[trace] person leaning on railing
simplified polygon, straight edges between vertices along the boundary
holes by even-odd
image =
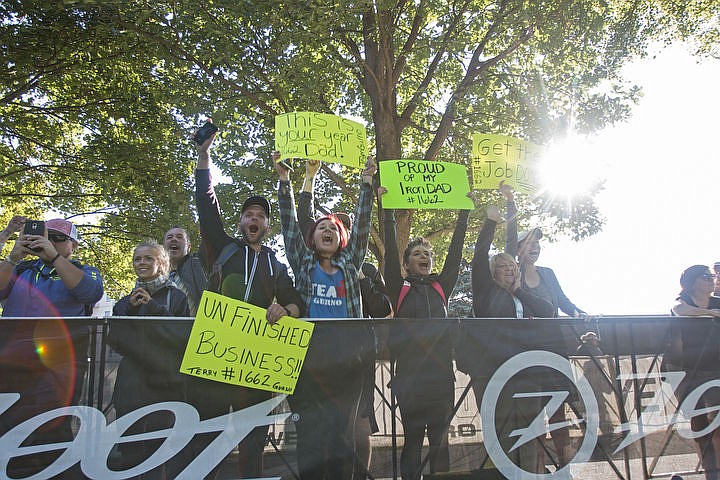
[[[45,222],[45,232],[40,235],[20,234],[11,251],[0,264],[0,300],[3,305],[2,317],[45,317],[37,320],[26,319],[4,323],[0,347],[0,392],[20,393],[21,399],[0,417],[0,435],[27,418],[69,404],[75,404],[79,401],[86,372],[89,331],[86,322],[55,320],[46,317],[74,317],[90,316],[94,305],[104,294],[103,281],[99,271],[72,258],[78,246],[79,236],[75,225],[67,220],[57,218]],[[73,439],[69,416],[67,419],[37,431],[31,436],[37,439],[56,441]],[[40,454],[10,461],[7,474],[18,474],[51,461]],[[13,231],[19,231],[26,217],[14,217],[1,237],[6,240]],[[67,471],[65,478],[73,478],[73,473]]]
[[[720,315],[720,298],[713,296],[715,276],[706,265],[693,265],[682,272],[680,279],[681,290],[671,311],[675,316],[708,316],[716,318],[710,325],[703,323],[699,325],[694,322],[678,320],[672,324],[670,341],[661,365],[664,370],[680,370],[687,373],[675,392],[681,404],[687,395],[701,385],[709,381],[716,381],[720,376],[718,361],[720,357],[720,327],[716,322]],[[700,458],[706,473],[706,479],[713,480],[720,478],[720,430],[715,429],[712,433],[696,438]],[[693,408],[707,408],[712,412],[704,414],[692,413],[691,424],[692,430],[696,432],[708,427],[715,419],[717,414],[716,407],[720,402],[720,395],[717,388],[710,388],[705,391]]]
[[[110,321],[108,343],[123,357],[118,368],[113,394],[113,403],[118,418],[144,406],[165,401],[186,401],[185,380],[179,370],[185,345],[191,329],[190,322],[140,319],[136,320],[118,319]],[[186,295],[168,278],[169,262],[167,251],[154,240],[142,242],[135,247],[132,259],[133,268],[137,277],[135,286],[130,293],[119,300],[113,308],[113,316],[136,317],[189,317],[189,310]],[[119,446],[123,471],[136,466],[156,448],[151,442],[134,442]],[[174,421],[172,413],[166,411],[161,414],[143,417],[133,428],[133,433],[141,433],[173,427]],[[181,471],[181,459],[174,457],[171,461],[152,474],[147,478],[173,478]]]

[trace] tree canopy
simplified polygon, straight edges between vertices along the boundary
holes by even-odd
[[[620,76],[620,68],[632,58],[645,55],[651,41],[694,40],[698,54],[717,55],[718,2],[623,1],[415,0],[345,2],[215,0],[211,2],[115,0],[70,2],[8,0],[1,4],[0,127],[0,219],[6,223],[13,214],[38,216],[49,210],[78,219],[86,240],[85,259],[105,272],[111,296],[123,295],[131,285],[130,250],[142,237],[158,237],[172,224],[187,225],[197,245],[193,199],[194,150],[187,135],[208,116],[222,129],[212,155],[218,169],[231,180],[217,188],[228,228],[236,223],[241,201],[250,191],[273,197],[276,178],[269,162],[274,115],[291,111],[312,110],[351,116],[365,120],[377,160],[415,158],[469,163],[472,132],[511,134],[540,144],[573,132],[590,133],[627,118],[642,92]],[[551,221],[554,230],[580,238],[598,232],[603,222],[590,193],[570,204],[547,195],[520,198],[521,223]],[[428,236],[442,253],[454,224],[455,211],[398,211],[400,243],[405,243],[411,234]],[[348,212],[354,204],[359,173],[325,165],[316,193],[320,202]],[[376,225],[370,250],[382,262],[381,231]],[[485,192],[484,202],[494,201],[494,192]],[[483,219],[473,214],[471,230]]]

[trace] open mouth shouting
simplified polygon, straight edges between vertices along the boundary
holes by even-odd
[[[322,239],[323,244],[330,246],[334,243],[335,243],[336,237],[335,235],[329,234],[323,234]]]

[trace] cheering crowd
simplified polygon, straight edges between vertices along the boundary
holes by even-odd
[[[202,292],[208,290],[264,308],[271,324],[286,316],[301,318],[395,318],[385,341],[395,368],[391,388],[402,418],[403,440],[400,467],[403,480],[420,480],[423,468],[421,455],[425,434],[429,442],[429,472],[448,472],[450,465],[447,427],[453,413],[455,383],[453,362],[470,377],[479,408],[487,382],[499,365],[490,361],[478,361],[479,352],[495,352],[489,358],[506,359],[514,355],[511,344],[487,336],[479,322],[422,322],[448,317],[448,300],[457,282],[470,211],[460,209],[444,265],[436,274],[431,242],[421,237],[411,240],[404,252],[398,252],[395,211],[383,209],[385,264],[383,273],[365,261],[374,198],[382,209],[383,189],[376,184],[376,163],[370,158],[364,168],[354,217],[325,211],[316,216],[313,189],[320,162],[309,159],[297,203],[290,182],[290,169],[272,154],[279,181],[277,204],[289,267],[264,243],[273,212],[269,200],[255,195],[244,200],[236,236],[226,233],[209,171],[213,135],[197,145],[196,198],[201,240],[199,251],[193,253],[187,229],[172,225],[161,242],[143,241],[135,247],[132,260],[137,285],[115,304],[109,325],[108,342],[121,356],[112,401],[118,417],[144,406],[163,401],[184,401],[194,406],[202,420],[237,411],[271,398],[270,392],[181,375],[179,368],[191,324],[186,321],[150,321],[128,317],[188,317],[196,314]],[[45,319],[88,316],[104,293],[101,272],[72,258],[80,240],[75,224],[63,219],[48,220],[41,231],[28,233],[26,217],[16,216],[0,234],[0,247],[17,232],[18,238],[0,265],[0,296],[5,324],[0,342],[0,392],[20,392],[21,400],[0,417],[0,436],[25,419],[51,409],[78,402],[85,374],[88,326],[74,321],[69,332],[63,322]],[[373,412],[377,334],[368,322],[326,323],[318,322],[294,393],[288,397],[297,433],[297,467],[300,480],[369,479],[370,453],[369,436],[378,429]],[[472,265],[473,314],[481,318],[553,318],[561,311],[574,318],[587,315],[566,297],[552,269],[537,266],[542,232],[537,228],[518,234],[513,190],[501,184],[507,229],[505,252],[489,255],[496,226],[503,221],[500,206],[486,206],[486,220],[476,240]],[[713,289],[720,263],[715,273],[698,264],[682,273],[682,291],[672,312],[681,316],[720,316],[720,292]],[[268,426],[256,427],[239,446],[238,478],[261,478]],[[707,367],[690,376],[684,392],[712,377],[719,352],[693,352],[686,349],[665,357],[678,370],[706,361]],[[173,478],[213,440],[207,433],[194,439],[173,460],[137,477],[145,479]],[[149,441],[121,445],[113,468],[124,471],[143,462],[160,444]],[[544,472],[544,449],[528,443],[514,450],[512,460],[527,472]],[[696,440],[709,478],[714,478],[720,461],[720,436],[711,433]],[[68,355],[49,369],[41,347],[26,340],[39,337],[72,344]],[[46,453],[12,459],[7,473],[25,476],[43,469],[52,460]],[[62,441],[73,438],[69,419],[36,431],[34,442]],[[165,412],[133,425],[130,434],[173,427],[172,413]],[[559,465],[567,464],[568,427],[551,432]],[[563,388],[533,376],[531,369],[517,382],[527,382],[526,390]],[[600,355],[595,332],[587,332],[587,356]],[[537,397],[521,404],[530,419],[542,408]],[[696,430],[708,425],[714,416],[696,416]],[[528,426],[521,421],[502,426],[505,432]],[[680,329],[675,337],[688,345],[690,333]],[[499,416],[511,405],[511,398],[501,398]],[[566,422],[561,408],[548,421]],[[549,338],[561,335],[550,326],[542,331]],[[78,468],[62,478],[84,478]],[[720,399],[707,398],[708,407]]]

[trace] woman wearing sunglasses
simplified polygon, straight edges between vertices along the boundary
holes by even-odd
[[[717,322],[697,321],[690,319],[678,319],[671,327],[670,342],[663,358],[662,366],[664,370],[684,371],[685,375],[676,392],[681,406],[689,393],[709,381],[716,381],[720,374],[718,363],[720,356],[720,326]],[[671,311],[674,316],[691,317],[697,316],[720,317],[720,298],[713,296],[715,276],[706,265],[693,265],[682,272],[680,279],[681,290]],[[711,433],[695,438],[706,479],[715,480],[720,479],[720,430],[716,429]],[[692,410],[706,408],[711,412],[700,414],[695,411],[687,412],[693,432],[698,432],[705,429],[716,420],[716,407],[720,402],[720,394],[717,388],[709,388],[690,406]]]

